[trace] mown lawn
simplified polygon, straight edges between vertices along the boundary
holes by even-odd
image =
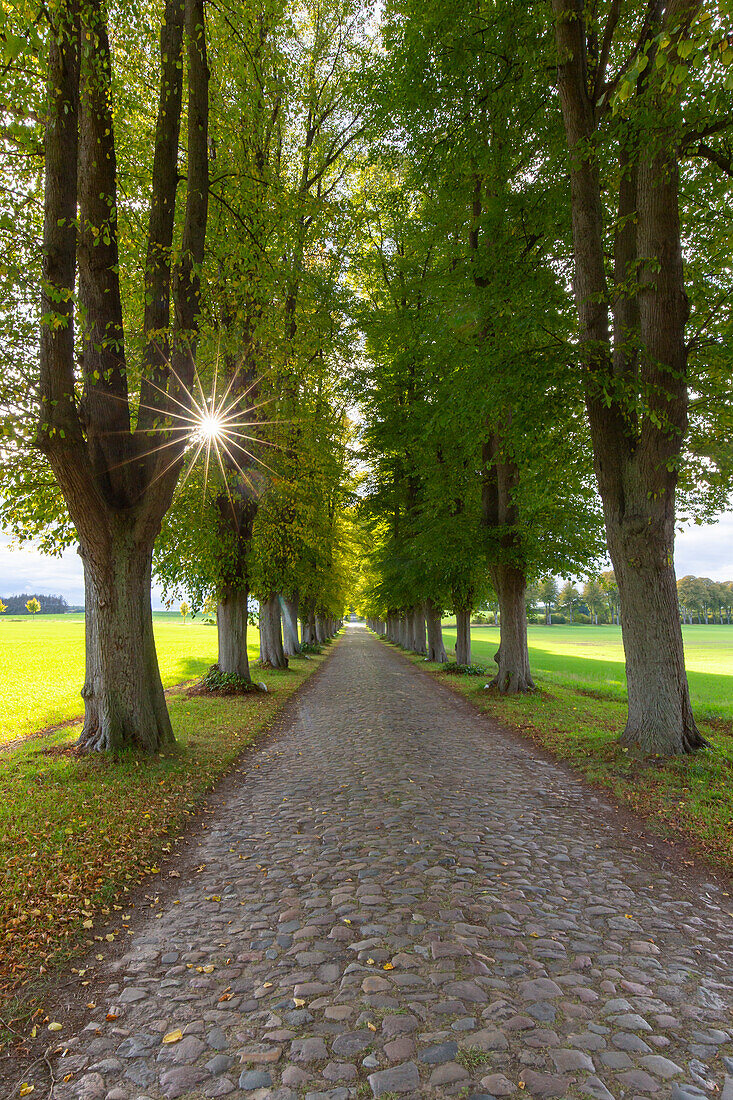
[[[266,682],[271,693],[217,698],[176,694],[169,702],[177,744],[162,756],[151,758],[132,753],[115,760],[104,755],[78,758],[71,747],[80,727],[68,727],[40,741],[34,738],[0,757],[0,995],[27,993],[50,967],[78,949],[97,949],[100,960],[113,940],[125,936],[129,912],[124,896],[130,887],[150,875],[153,895],[158,879],[174,873],[161,869],[160,862],[174,846],[188,815],[240,755],[271,723],[286,700],[319,666],[325,657],[293,659],[288,671],[257,670],[257,678]]]
[[[610,698],[624,701],[626,692],[620,626],[573,626],[561,624],[550,626],[529,626],[530,658],[533,671],[545,684],[554,683],[585,691],[599,691]],[[695,712],[702,718],[721,718],[733,720],[733,627],[693,625],[683,627],[688,678]],[[495,669],[493,659],[499,640],[498,627],[472,626],[472,661]],[[446,648],[455,647],[455,628],[445,625],[444,632]]]
[[[83,705],[80,693],[84,678],[84,614],[15,616],[0,615],[0,744],[33,733],[50,725],[82,715]],[[183,622],[179,613],[154,613],[154,629],[163,685],[168,687],[199,677],[215,662],[217,654],[216,626],[204,624],[200,619]],[[248,633],[251,659],[258,657],[258,633],[256,627],[250,627]]]
[[[618,741],[625,724],[625,683],[620,634],[618,627],[558,627],[530,627],[531,663],[538,691],[532,695],[504,698],[483,689],[493,672],[483,676],[446,675],[443,666],[416,661],[440,678],[442,683],[466,696],[473,704],[508,727],[529,738],[577,770],[586,780],[610,792],[622,803],[650,821],[651,826],[671,840],[682,840],[713,866],[733,875],[733,627],[684,627],[686,654],[694,710],[709,747],[697,755],[670,759],[644,755],[622,747]],[[472,661],[493,670],[499,630],[489,627],[473,627]],[[444,627],[446,646],[454,645],[455,630]]]

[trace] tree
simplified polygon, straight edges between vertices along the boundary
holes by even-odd
[[[688,345],[684,334],[690,311],[682,259],[680,208],[680,155],[686,144],[705,156],[705,136],[718,132],[716,113],[729,101],[715,41],[726,21],[711,19],[699,0],[659,0],[642,8],[608,4],[603,18],[591,0],[553,0],[559,94],[569,155],[576,305],[580,326],[580,354],[599,490],[603,499],[608,545],[619,590],[628,688],[628,717],[622,740],[650,752],[689,753],[705,745],[693,719],[685,670],[673,562],[675,495],[688,421]],[[612,249],[613,261],[609,286],[607,255]]]
[[[34,596],[26,602],[25,606],[29,614],[34,615],[41,611],[41,605],[39,601]]]
[[[618,588],[613,570],[608,570],[601,573],[599,580],[600,587],[606,602],[610,623],[615,624],[619,624],[619,597]]]
[[[554,577],[550,576],[542,579],[537,587],[538,598],[544,607],[545,611],[545,625],[552,625],[552,609],[557,606],[558,598],[558,588],[557,583]]]
[[[185,625],[186,618],[190,612],[191,608],[187,601],[183,600],[180,604],[179,610],[183,620]]]
[[[5,613],[7,609],[7,605],[0,599],[0,614],[1,614]]]
[[[15,433],[18,437],[30,411],[36,418],[34,444],[45,458],[40,467],[48,476],[51,523],[61,523],[61,538],[78,537],[85,575],[86,639],[85,719],[79,746],[86,751],[134,746],[152,752],[173,740],[153,640],[150,584],[153,543],[175,487],[191,428],[178,414],[189,406],[194,373],[200,287],[208,197],[208,73],[202,0],[166,0],[160,46],[159,96],[154,141],[149,133],[142,136],[131,194],[120,191],[119,148],[137,155],[139,135],[125,110],[126,83],[117,79],[122,12],[114,9],[111,37],[102,0],[56,0],[47,7],[48,33],[43,45],[49,92],[45,111],[43,232],[38,363],[27,358],[26,392],[37,370],[38,397]],[[175,201],[179,186],[179,140],[185,71],[188,87],[185,210]],[[137,231],[150,174],[148,227],[145,241]],[[142,131],[149,122],[142,99],[131,113]],[[143,57],[152,45],[148,26],[139,26]],[[30,440],[25,436],[25,460],[30,465]],[[11,527],[18,519],[10,504]]]
[[[574,606],[580,601],[580,596],[575,586],[572,581],[567,581],[560,590],[558,596],[558,603],[559,607],[568,610],[571,624],[573,621],[573,616]]]
[[[598,617],[602,610],[603,606],[603,591],[597,579],[591,579],[585,583],[583,590],[583,598],[585,602],[592,620],[597,625],[598,623]]]

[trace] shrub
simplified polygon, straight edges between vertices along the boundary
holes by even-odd
[[[490,671],[486,666],[480,665],[459,665],[452,662],[445,665],[443,671],[448,674],[455,675],[478,676],[484,676],[488,675]]]

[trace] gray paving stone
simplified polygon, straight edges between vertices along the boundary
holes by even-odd
[[[439,1065],[443,1063],[451,1061],[456,1057],[459,1048],[457,1042],[452,1040],[428,1047],[420,1051],[419,1056],[419,1062],[430,1065]]]
[[[376,1072],[370,1075],[368,1079],[374,1097],[380,1097],[390,1093],[401,1093],[412,1092],[418,1089],[420,1084],[420,1078],[417,1065],[413,1062],[408,1062]]]

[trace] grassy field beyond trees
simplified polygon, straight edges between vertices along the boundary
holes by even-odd
[[[534,677],[539,687],[554,684],[620,701],[625,700],[626,692],[623,651],[620,627],[608,625],[596,626],[530,625],[528,631],[531,663]],[[698,718],[721,718],[733,720],[733,627],[692,625],[683,627],[686,663],[693,707]],[[493,670],[493,658],[499,644],[499,628],[490,626],[472,626],[472,661]],[[455,624],[444,628],[446,648],[455,646]]]
[[[56,723],[80,716],[84,709],[80,693],[84,678],[84,614],[75,614],[14,617],[0,617],[0,695],[4,703],[0,715],[0,744],[25,736]],[[206,625],[199,619],[184,623],[179,612],[156,612],[154,616],[154,630],[163,686],[169,687],[202,675],[217,658],[217,634],[215,625]],[[257,657],[259,638],[256,627],[250,627],[247,634],[252,658]]]

